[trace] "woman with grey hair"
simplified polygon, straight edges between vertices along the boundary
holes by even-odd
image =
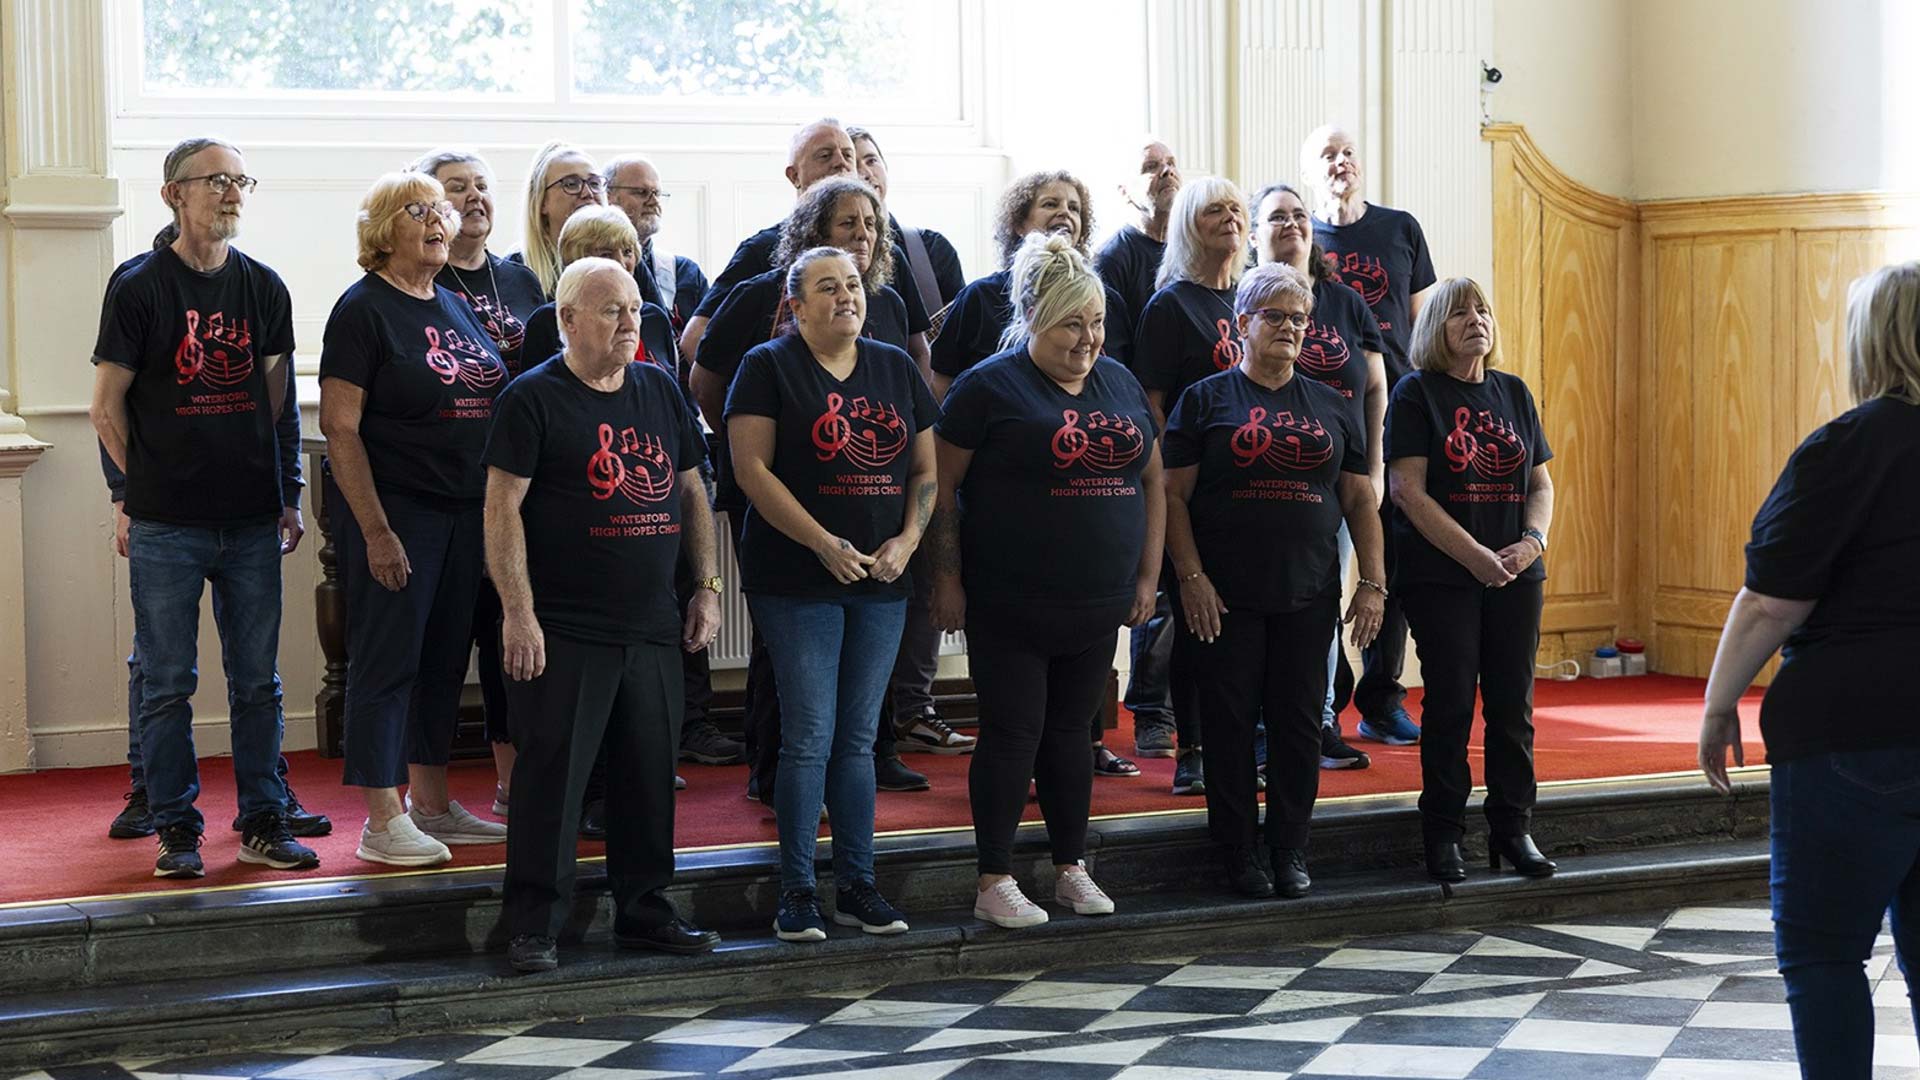
[[[1170,211],[1166,252],[1156,279],[1158,288],[1139,317],[1136,372],[1160,424],[1187,386],[1212,374],[1235,367],[1245,351],[1235,329],[1234,290],[1246,265],[1247,213],[1244,195],[1236,185],[1222,178],[1207,176],[1185,182]],[[1205,794],[1191,636],[1177,616],[1167,673],[1169,721],[1136,721],[1136,747],[1142,754],[1175,755],[1174,794]],[[1161,582],[1175,612],[1180,608],[1177,583],[1169,575]]]
[[[545,295],[537,276],[524,265],[490,253],[486,246],[496,219],[491,168],[477,153],[458,149],[440,149],[423,156],[411,168],[441,182],[448,200],[460,216],[459,231],[452,237],[447,261],[435,282],[462,297],[472,308],[494,342],[509,373],[518,374],[525,366],[521,353],[527,319],[542,303]],[[547,359],[535,356],[533,364]]]
[[[1026,897],[1013,879],[1011,847],[1032,778],[1045,817],[1053,856],[1055,901],[1082,915],[1109,913],[1114,907],[1082,865],[1093,772],[1085,735],[1112,662],[1119,625],[1137,625],[1151,613],[1160,562],[1165,507],[1155,425],[1139,384],[1119,363],[1100,355],[1105,323],[1105,289],[1074,242],[1063,235],[1030,235],[1013,262],[1010,291],[1015,301],[1006,349],[955,380],[936,431],[940,488],[929,553],[936,579],[931,613],[935,627],[968,632],[970,665],[980,703],[981,727],[969,779],[979,870],[974,917],[1009,929],[1044,923],[1048,913]]]
[[[1236,365],[1190,385],[1178,400],[1165,435],[1168,552],[1178,579],[1183,626],[1195,638],[1210,831],[1221,852],[1229,884],[1242,895],[1302,897],[1310,886],[1304,854],[1318,782],[1328,637],[1335,632],[1341,582],[1338,537],[1343,518],[1360,551],[1361,584],[1344,621],[1353,623],[1353,644],[1364,647],[1377,632],[1386,593],[1377,507],[1368,477],[1367,437],[1338,392],[1298,370],[1315,299],[1307,280],[1284,264],[1267,262],[1242,277],[1235,298],[1235,329],[1244,345]],[[1264,717],[1269,782],[1265,834],[1272,878],[1258,867],[1254,732]]]

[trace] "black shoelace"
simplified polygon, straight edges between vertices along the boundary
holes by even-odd
[[[256,814],[248,823],[246,834],[248,838],[260,841],[270,846],[292,842],[292,837],[287,824],[283,816],[273,811],[263,811]]]
[[[176,825],[164,828],[158,833],[159,844],[163,851],[170,853],[198,850],[202,842],[202,836],[189,825]]]

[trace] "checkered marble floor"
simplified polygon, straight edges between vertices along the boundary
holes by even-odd
[[[782,1000],[712,1005],[272,1052],[59,1068],[27,1074],[18,1080],[190,1080],[245,1077],[300,1080],[660,1080],[685,1077],[839,1080],[1308,1080],[1312,1078],[1671,1080],[1785,1080],[1799,1076],[1781,981],[1772,970],[1770,922],[1763,902],[1741,903],[1559,923],[1410,933],[1245,952],[905,984]],[[1920,1080],[1920,1050],[1889,940],[1883,936],[1870,967],[1879,1024],[1876,1080]]]

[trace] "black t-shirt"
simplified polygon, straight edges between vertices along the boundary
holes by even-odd
[[[678,382],[678,354],[669,314],[655,305],[642,302],[640,333],[641,341],[635,360],[658,367]],[[526,356],[538,363],[550,358],[562,351],[564,347],[559,335],[556,303],[546,303],[535,310],[528,320],[526,331]]]
[[[1390,398],[1385,437],[1387,462],[1408,456],[1427,459],[1426,492],[1480,544],[1497,551],[1521,538],[1532,469],[1552,459],[1531,393],[1518,377],[1499,371],[1487,371],[1482,383],[1467,383],[1444,374],[1415,372],[1399,383]],[[1471,572],[1427,541],[1403,513],[1392,517],[1396,545],[1390,587],[1445,585],[1480,587]],[[1520,575],[1521,580],[1538,581],[1547,576],[1544,556]]]
[[[469,271],[454,267],[450,261],[436,276],[435,282],[467,302],[492,341],[511,378],[526,367],[522,354],[528,319],[546,300],[537,276],[523,264],[487,253],[487,267]],[[541,353],[532,357],[534,363],[544,358]]]
[[[864,338],[858,340],[856,366],[844,381],[833,379],[796,333],[749,350],[727,396],[726,417],[753,415],[773,418],[777,427],[772,472],[823,528],[869,555],[901,531],[909,508],[906,486],[912,463],[911,445],[915,434],[933,426],[939,411],[909,354],[895,347]],[[749,507],[745,520],[740,557],[744,591],[823,600],[853,596],[906,597],[912,589],[908,574],[889,584],[867,578],[850,586],[839,584],[808,549],[791,539]]]
[[[545,632],[591,642],[676,645],[682,633],[673,581],[682,528],[680,473],[698,468],[704,458],[705,442],[672,377],[653,364],[630,363],[622,387],[608,393],[591,388],[557,357],[533,367],[499,394],[494,426],[485,448],[484,464],[532,480],[520,510],[526,538],[527,567],[536,616]]]
[[[1754,521],[1747,553],[1746,588],[1781,599],[1818,601],[1807,619],[1785,642],[1780,667],[1764,698],[1759,720],[1770,763],[1817,754],[1920,746],[1920,731],[1905,684],[1898,676],[1920,651],[1920,497],[1920,407],[1882,397],[1862,404],[1814,431],[1792,455]]]
[[[946,320],[931,349],[933,370],[952,378],[1002,351],[1001,337],[1012,317],[1010,294],[1011,271],[1003,269],[966,285],[952,303]],[[1126,367],[1133,358],[1131,319],[1124,301],[1110,285],[1105,288],[1106,314],[1103,354]]]
[[[731,385],[747,353],[777,337],[776,317],[785,291],[785,273],[772,269],[738,285],[714,315],[696,353],[695,364],[721,376]],[[907,313],[902,299],[892,288],[883,286],[878,292],[870,292],[863,335],[905,351],[908,342]],[[745,509],[748,501],[736,482],[726,450],[717,449],[718,467],[715,508],[736,513]],[[716,447],[726,446],[723,438]]]
[[[1197,466],[1196,485],[1188,505],[1203,566],[1228,609],[1283,614],[1300,610],[1338,582],[1337,536],[1342,518],[1338,487],[1340,472],[1367,474],[1364,430],[1350,418],[1345,401],[1331,388],[1297,375],[1276,391],[1260,386],[1237,368],[1201,380],[1185,390],[1168,421],[1163,452],[1167,469]]]
[[[342,293],[325,326],[320,379],[338,378],[362,388],[366,394],[359,434],[365,445],[376,485],[444,502],[471,503],[484,497],[485,473],[481,460],[497,395],[508,377],[490,338],[468,304],[445,288],[436,288],[434,300],[419,299],[401,292],[377,273],[369,273]]]
[[[741,243],[718,278],[714,279],[694,314],[711,319],[718,313],[730,292],[737,286],[774,268],[774,260],[784,222],[762,230]],[[904,302],[907,314],[906,327],[908,335],[925,332],[930,326],[929,315],[913,282],[904,253],[896,243],[893,248],[893,273],[888,283]],[[703,336],[701,349],[706,343]]]
[[[996,606],[1035,603],[1050,607],[1083,609],[1132,599],[1145,538],[1146,512],[1143,478],[1156,436],[1152,415],[1138,382],[1120,363],[1104,357],[1097,361],[1077,395],[1070,394],[1038,369],[1024,346],[1001,353],[970,369],[952,384],[936,432],[951,445],[975,452],[959,491],[962,574],[970,605]]]
[[[672,296],[663,296],[652,274],[653,258],[652,241],[643,244],[635,271],[635,276],[643,301],[660,307],[669,314],[671,326],[676,340],[687,319],[694,313],[709,287],[707,279],[694,259],[674,254],[674,287]]]
[[[1384,355],[1390,388],[1410,370],[1408,358],[1412,325],[1410,297],[1434,284],[1436,277],[1423,233],[1415,217],[1404,211],[1368,203],[1366,211],[1355,223],[1336,226],[1317,218],[1313,220],[1314,237],[1328,255],[1328,266],[1342,282],[1356,289],[1375,314],[1386,348]]]
[[[1343,397],[1357,432],[1365,432],[1365,395],[1368,378],[1367,352],[1383,352],[1384,346],[1371,310],[1356,291],[1331,279],[1324,279],[1313,286],[1315,300],[1312,317],[1296,366],[1300,373],[1337,391]]]
[[[1244,345],[1237,331],[1234,313],[1235,289],[1215,289],[1190,281],[1178,281],[1160,289],[1149,301],[1140,319],[1134,369],[1145,388],[1164,392],[1164,406],[1169,412],[1188,385],[1235,366],[1244,354]]]
[[[957,296],[967,283],[961,261],[955,248],[942,234],[931,229],[919,228],[918,233],[927,251],[929,264],[940,293],[938,297],[921,296],[923,303],[937,311]],[[903,227],[889,214],[891,240],[897,251],[904,254],[907,250]],[[896,274],[916,281],[909,263],[904,265],[904,274]]]
[[[294,347],[290,295],[277,273],[232,247],[222,268],[207,274],[192,270],[168,247],[124,267],[107,294],[92,361],[122,365],[135,373],[126,395],[128,421],[124,512],[133,519],[214,528],[276,520],[282,511],[281,464],[264,365],[265,357],[283,355],[289,365]]]
[[[1127,310],[1136,316],[1142,313],[1155,291],[1154,282],[1164,256],[1165,242],[1154,240],[1135,225],[1125,224],[1096,252],[1094,259],[1095,268],[1107,285],[1118,293],[1127,305]]]

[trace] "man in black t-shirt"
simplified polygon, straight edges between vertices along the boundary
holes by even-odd
[[[673,878],[674,765],[683,710],[680,651],[704,650],[718,633],[720,580],[712,517],[699,472],[706,450],[697,422],[671,376],[654,365],[635,362],[642,302],[631,273],[610,259],[586,258],[567,266],[555,297],[567,349],[516,379],[497,399],[487,448],[486,561],[503,603],[502,652],[517,752],[503,903],[511,964],[518,972],[550,970],[558,964],[555,942],[573,902],[574,848],[583,791],[603,740],[608,754],[607,863],[615,905],[614,936],[619,946],[682,953],[710,951],[719,937],[680,920],[663,893]],[[673,580],[683,540],[700,585],[681,618]]]
[[[149,805],[159,847],[155,877],[200,878],[203,818],[194,805],[198,784],[190,699],[197,686],[197,630],[203,585],[211,581],[228,682],[233,760],[242,826],[239,860],[280,869],[315,869],[319,856],[292,838],[286,819],[287,793],[278,771],[283,716],[276,664],[282,602],[280,558],[297,544],[302,528],[297,500],[287,501],[275,421],[289,405],[286,369],[294,347],[290,295],[276,273],[230,246],[253,185],[237,148],[203,137],[178,144],[166,157],[161,195],[174,214],[175,239],[119,274],[107,294],[94,354],[95,378],[90,415],[110,462],[123,473],[135,639],[143,683],[137,718]]]
[[[654,164],[646,157],[630,154],[605,163],[606,189],[609,203],[623,211],[633,224],[641,245],[635,275],[643,301],[657,305],[669,313],[674,337],[678,338],[710,284],[694,259],[667,251],[656,241],[669,194],[662,190],[662,181]]]
[[[1154,282],[1164,255],[1170,209],[1182,182],[1174,152],[1164,142],[1149,138],[1141,149],[1134,180],[1122,187],[1121,194],[1139,215],[1138,222],[1125,224],[1105,242],[1094,256],[1094,265],[1102,280],[1126,302],[1126,310],[1138,319],[1155,291]]]
[[[1405,211],[1366,202],[1359,147],[1352,133],[1329,124],[1310,134],[1301,146],[1302,171],[1315,197],[1314,239],[1321,245],[1336,279],[1358,291],[1376,316],[1383,344],[1389,392],[1409,370],[1408,355],[1412,324],[1437,277],[1418,220]],[[1388,596],[1382,627],[1373,644],[1362,651],[1363,673],[1355,687],[1352,701],[1361,714],[1359,737],[1394,745],[1417,744],[1421,731],[1404,708],[1405,687],[1399,682],[1404,665],[1407,625],[1398,595]],[[1391,575],[1398,557],[1391,501],[1382,504],[1388,570]]]
[[[936,329],[928,332],[937,335],[938,315],[968,283],[958,253],[943,235],[933,230],[904,227],[889,214],[889,239],[907,255],[906,276],[912,280],[927,311],[934,316]],[[888,198],[889,172],[888,165],[873,133],[864,127],[850,126],[847,130],[854,143],[858,176],[875,190],[884,204]],[[896,280],[901,276],[896,267]]]

